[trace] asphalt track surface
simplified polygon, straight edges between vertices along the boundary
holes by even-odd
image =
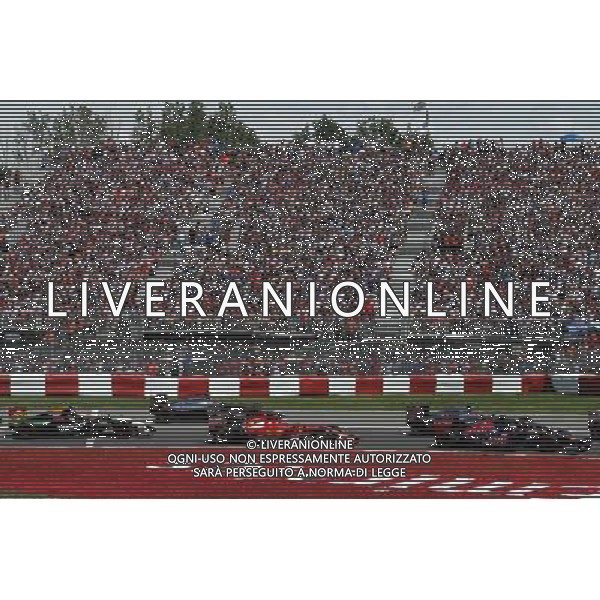
[[[405,423],[406,415],[405,411],[345,411],[323,410],[291,410],[284,413],[290,422],[316,423],[328,423],[343,426],[360,437],[359,450],[372,450],[424,452],[434,451],[431,437],[411,435]],[[51,439],[15,439],[6,425],[7,419],[6,412],[1,412],[2,421],[0,425],[0,449],[12,447],[19,448],[29,447],[62,448],[80,447],[101,448],[199,448],[214,449],[216,445],[207,443],[208,431],[206,423],[187,422],[154,424],[157,430],[152,436],[129,439],[70,437]],[[536,414],[533,419],[539,423],[567,429],[579,437],[589,437],[586,414]],[[130,418],[136,421],[148,421],[153,424],[153,418],[147,411],[141,410],[110,411],[113,416]],[[600,455],[600,441],[593,443],[591,450],[584,455]],[[218,448],[240,448],[240,446],[218,445]],[[107,411],[95,411],[89,414],[105,413]],[[472,453],[471,449],[463,451]]]
[[[207,427],[205,423],[159,423],[152,437],[119,440],[102,438],[13,439],[6,425],[6,413],[0,426],[0,496],[68,498],[431,498],[600,498],[600,443],[596,442],[590,451],[576,456],[534,452],[513,452],[435,449],[431,447],[431,438],[409,435],[403,411],[311,411],[285,411],[290,422],[331,423],[343,426],[360,436],[360,447],[350,455],[367,457],[364,475],[319,475],[295,473],[270,477],[229,474],[195,478],[195,467],[236,467],[235,455],[249,455],[244,446],[206,445]],[[582,414],[546,414],[534,416],[537,422],[568,429],[580,437],[588,436],[586,415]],[[407,456],[411,453],[428,453],[430,464],[407,464],[404,473],[377,471],[380,465],[375,457],[383,455]],[[167,457],[182,453],[197,453],[200,458],[196,464],[173,464]],[[111,414],[143,421],[152,417],[143,410],[114,410]],[[289,456],[282,453],[275,466],[286,468],[294,464]],[[225,456],[223,464],[213,457]]]

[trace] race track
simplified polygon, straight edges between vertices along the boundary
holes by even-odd
[[[329,423],[343,426],[360,437],[359,450],[393,450],[422,452],[433,451],[430,437],[410,435],[405,422],[406,416],[405,411],[371,411],[291,410],[284,413],[291,422],[318,423]],[[128,439],[92,438],[31,439],[15,439],[6,425],[6,413],[2,413],[3,421],[0,425],[0,447],[84,447],[107,448],[181,448],[199,447],[214,448],[214,445],[207,443],[208,431],[206,423],[185,422],[181,423],[156,423],[157,432],[153,436]],[[586,415],[557,413],[537,415],[533,419],[539,423],[564,428],[581,437],[588,437],[587,420]],[[112,416],[126,417],[139,421],[152,420],[151,414],[142,410],[111,411]],[[587,454],[600,454],[600,442],[594,442],[591,449]]]
[[[6,425],[6,413],[0,426],[0,496],[33,496],[63,498],[449,498],[534,498],[538,497],[557,498],[600,497],[600,443],[594,443],[591,451],[575,456],[534,452],[513,452],[435,449],[431,447],[431,438],[409,435],[403,411],[285,411],[289,420],[297,422],[332,423],[343,426],[360,436],[360,447],[350,456],[362,455],[368,459],[364,476],[300,475],[296,472],[271,478],[231,474],[195,478],[194,467],[237,467],[235,455],[247,454],[245,447],[207,444],[207,425],[203,423],[178,423],[158,424],[156,433],[152,437],[120,440],[103,438],[29,439],[13,439]],[[379,463],[376,457],[381,455],[408,456],[411,453],[429,453],[430,464],[408,464],[403,474],[378,472]],[[581,414],[536,414],[535,421],[566,428],[582,437],[588,436],[586,416]],[[196,464],[174,464],[168,457],[183,453],[196,453],[200,458]],[[123,410],[111,414],[141,420],[150,419],[150,414],[140,410]],[[282,468],[299,467],[283,452],[275,465]],[[220,464],[215,455],[225,457]]]

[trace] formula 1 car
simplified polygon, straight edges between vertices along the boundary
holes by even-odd
[[[429,405],[412,405],[407,408],[406,424],[408,425],[411,434],[416,435],[433,435],[433,425],[436,420],[451,421],[464,415],[471,414],[472,410],[471,406],[459,407],[450,407],[434,413],[431,413]]]
[[[169,399],[167,395],[160,394],[154,396],[149,410],[154,416],[156,422],[188,421],[192,422],[205,421],[221,407],[222,403],[213,400],[208,396],[185,399]]]
[[[280,413],[264,410],[258,407],[240,407],[224,405],[208,419],[208,430],[211,437],[210,442],[219,443],[227,442],[232,443],[243,443],[252,438],[261,436],[268,437],[277,437],[282,436],[287,424]]]
[[[36,437],[41,438],[86,436],[91,434],[90,424],[89,420],[75,412],[70,408],[66,408],[60,411],[49,411],[29,416],[27,409],[22,408],[17,411],[9,409],[9,421],[8,426],[14,437]]]
[[[9,426],[14,437],[29,437],[44,438],[67,437],[133,437],[153,434],[156,428],[147,423],[135,422],[130,419],[116,418],[109,415],[90,416],[81,414],[69,407],[59,410],[45,412],[29,416],[27,409],[19,407],[19,409],[9,411]]]
[[[352,442],[352,447],[357,448],[359,441],[359,437],[346,429],[332,424],[311,424],[307,425],[294,425],[295,432],[293,437],[301,437],[320,440],[347,440]]]
[[[147,436],[151,435],[156,432],[156,428],[152,425],[146,422],[136,422],[130,419],[114,417],[108,414],[90,418],[90,435],[94,437],[104,437],[129,438]]]
[[[216,443],[244,443],[251,439],[271,438],[288,439],[345,440],[351,441],[354,448],[358,445],[359,440],[357,436],[338,426],[327,424],[295,424],[289,422],[279,413],[257,407],[240,407],[223,405],[220,410],[210,416],[208,422],[210,438],[209,442]]]
[[[600,440],[600,412],[596,411],[597,412],[592,412],[588,413],[588,426],[592,440]]]
[[[584,452],[590,449],[592,442],[588,439],[581,439],[574,436],[568,431],[535,423],[528,417],[511,417],[503,415],[486,415],[468,414],[456,416],[453,420],[436,420],[433,425],[434,445],[438,447],[444,446],[463,447],[480,449],[517,450],[525,451],[558,452],[573,454]]]

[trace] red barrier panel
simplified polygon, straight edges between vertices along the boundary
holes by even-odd
[[[62,396],[75,397],[79,395],[79,377],[76,375],[47,374],[45,383],[47,396]]]
[[[199,376],[195,377],[183,377],[178,380],[178,396],[184,398],[207,395],[209,392],[209,377]]]
[[[49,396],[78,396],[82,391],[88,393],[94,384],[94,379],[84,379],[79,374],[33,374],[29,382],[27,376],[18,378],[6,373],[0,375],[0,396],[10,396],[16,383],[20,390],[30,385],[37,389],[40,383],[44,381],[44,389],[39,391]],[[114,374],[98,376],[98,380],[111,381],[112,396],[144,397],[147,383],[155,379],[144,374]],[[285,385],[285,380],[278,381],[277,377],[248,376],[234,379],[236,394],[239,380],[239,394],[244,397],[269,397],[274,387],[280,393],[280,383]],[[212,383],[219,387],[221,378],[205,376],[191,376],[178,378],[165,378],[170,381],[170,389],[177,389],[179,397],[194,397],[208,394]],[[330,384],[337,378],[323,375],[313,376],[303,375],[298,377],[300,396],[328,396],[332,387],[335,392],[338,388]],[[342,388],[355,389],[356,396],[378,396],[384,394],[384,376],[356,376],[350,385],[343,384]],[[514,377],[520,380],[522,393],[544,393],[555,392],[553,375],[543,374],[528,374]],[[438,390],[437,383],[441,375],[429,374],[409,375],[409,392],[415,394],[435,394]],[[463,376],[465,394],[491,394],[493,390],[493,377],[489,375],[468,374]],[[576,393],[576,381],[579,393],[600,396],[600,374],[572,376],[572,393]],[[98,395],[105,395],[109,392],[99,383]],[[499,385],[504,380],[499,379]]]
[[[467,393],[488,394],[492,393],[492,375],[464,375],[464,392]]]
[[[329,396],[329,378],[325,376],[321,377],[314,377],[300,376],[299,387],[300,387],[299,396]]]
[[[527,374],[523,376],[522,383],[522,391],[525,393],[538,393],[548,391],[552,391],[551,386],[551,380],[549,375],[543,374]]]
[[[436,390],[436,375],[411,375],[410,382],[410,393],[417,394],[434,394]]]
[[[112,374],[112,393],[114,397],[143,397],[146,377],[144,375],[132,374]]]
[[[600,395],[600,375],[583,375],[579,377],[579,394],[588,395]]]
[[[356,395],[375,396],[381,395],[383,392],[383,378],[379,376],[370,377],[366,376],[359,376],[356,380]]]
[[[5,396],[9,396],[11,392],[10,379],[10,375],[6,374],[0,374],[0,395]]]
[[[260,377],[256,376],[254,377],[240,377],[240,397],[269,397],[269,377]]]

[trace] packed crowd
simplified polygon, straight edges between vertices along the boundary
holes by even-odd
[[[275,146],[261,150],[259,155],[242,155],[230,162],[214,197],[205,204],[208,232],[201,235],[193,226],[189,232],[191,240],[178,260],[173,279],[179,281],[192,280],[197,274],[199,262],[215,296],[224,291],[230,282],[236,282],[246,297],[254,300],[254,313],[260,302],[261,283],[266,280],[282,290],[286,281],[293,281],[302,295],[300,310],[308,311],[308,281],[319,282],[317,306],[326,302],[327,289],[344,280],[360,282],[371,300],[388,271],[390,258],[403,241],[405,223],[419,193],[420,183],[426,164],[422,157],[415,157],[398,152],[362,152],[357,155],[330,152],[314,147]],[[363,317],[368,319],[371,311],[365,310]],[[306,319],[305,327],[312,326]]]
[[[355,153],[314,146],[267,145],[242,151],[228,151],[207,143],[183,145],[157,144],[149,147],[108,145],[91,151],[63,153],[55,160],[45,178],[11,212],[7,226],[22,233],[3,261],[5,282],[3,329],[30,328],[48,332],[42,344],[3,350],[2,368],[30,370],[151,370],[166,374],[176,372],[264,372],[329,371],[339,358],[340,368],[353,369],[361,361],[368,372],[377,360],[371,351],[348,350],[349,341],[372,330],[375,313],[374,298],[379,280],[387,276],[390,258],[403,241],[403,226],[420,193],[420,180],[430,164],[428,150],[365,150]],[[237,282],[252,312],[260,304],[260,282],[269,281],[276,287],[291,279],[307,294],[306,282],[319,281],[318,313],[330,285],[345,280],[359,281],[368,294],[366,309],[357,319],[308,318],[308,296],[298,299],[307,314],[288,319],[275,317],[240,320],[238,316],[154,320],[144,318],[141,294],[127,301],[121,319],[114,319],[105,308],[90,307],[88,316],[69,316],[59,323],[46,317],[47,281],[54,281],[58,309],[78,313],[81,281],[87,281],[91,291],[103,282],[142,282],[149,278],[165,279],[167,290],[176,291],[181,280],[207,282],[205,309],[209,315],[217,312],[210,302],[232,281]],[[318,341],[307,348],[305,341],[283,346],[240,350],[229,342],[197,344],[192,348],[143,340],[143,330],[227,329],[242,328],[316,333]],[[173,306],[167,291],[164,304]]]
[[[432,248],[421,255],[414,268],[417,281],[436,281],[439,309],[448,311],[449,318],[414,320],[412,335],[460,335],[464,337],[489,339],[493,334],[520,340],[507,355],[497,344],[487,350],[456,351],[440,348],[430,359],[438,367],[448,368],[452,361],[467,370],[492,367],[496,371],[523,372],[568,368],[593,369],[600,357],[596,344],[588,336],[598,318],[598,289],[596,274],[600,264],[600,236],[598,229],[600,182],[600,147],[589,145],[543,142],[512,148],[486,141],[448,148],[438,159],[447,167],[448,177],[436,219],[435,241]],[[458,281],[467,281],[469,303],[481,296],[482,282],[489,281],[502,290],[510,280],[515,286],[515,318],[506,318],[500,311],[491,319],[481,319],[482,310],[471,312],[467,318],[450,317],[458,313]],[[518,293],[532,281],[548,282],[550,318],[536,319],[525,316],[529,309],[530,295]],[[553,341],[551,345],[540,349],[540,341]]]
[[[327,146],[265,145],[236,152],[210,144],[106,145],[95,150],[66,152],[57,157],[44,177],[8,213],[2,228],[14,242],[3,245],[0,262],[4,284],[0,298],[3,330],[31,329],[45,333],[40,344],[4,345],[0,350],[0,370],[13,372],[126,371],[170,375],[198,373],[221,375],[325,373],[329,374],[445,372],[454,373],[495,373],[596,370],[600,354],[600,337],[595,332],[598,296],[596,273],[600,266],[597,199],[600,192],[600,150],[595,146],[544,142],[510,148],[487,140],[450,147],[433,157],[429,149],[341,151]],[[449,312],[445,319],[422,318],[426,296],[411,297],[418,316],[409,321],[408,339],[378,339],[375,297],[379,281],[388,278],[396,251],[403,245],[406,221],[425,192],[423,180],[434,168],[446,170],[447,178],[437,212],[431,211],[435,226],[432,244],[413,265],[416,282],[436,281],[436,309]],[[47,280],[55,281],[59,309],[78,312],[80,281],[98,289],[100,282],[142,282],[149,278],[164,280],[173,294],[183,280],[205,283],[207,317],[145,319],[141,293],[128,300],[121,318],[113,318],[106,307],[91,307],[88,316],[71,316],[59,322],[46,316]],[[508,282],[549,281],[551,318],[534,319],[524,316],[528,295],[515,294],[515,318],[504,318],[500,312],[485,320],[475,307],[466,318],[458,318],[458,281],[468,281],[469,304],[475,306],[481,297],[481,282],[490,281],[500,289]],[[230,282],[237,282],[252,316],[259,312],[261,281],[268,281],[281,290],[287,281],[295,281],[295,295],[307,315],[240,318],[233,314],[217,319],[214,304]],[[263,331],[314,334],[314,338],[278,344],[238,343],[222,338],[188,343],[148,341],[142,333],[149,330],[185,331],[203,329],[222,332],[243,328]],[[360,282],[368,296],[362,316],[348,320],[318,314],[331,285],[346,280]],[[308,318],[307,282],[318,281],[317,318]],[[453,346],[439,340],[448,336],[473,342]],[[164,307],[174,303],[167,291]],[[418,343],[424,337],[435,338],[427,344]]]

